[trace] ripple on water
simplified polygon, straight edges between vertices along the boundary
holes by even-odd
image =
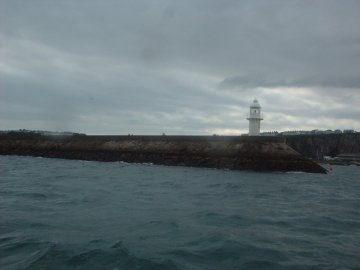
[[[273,173],[255,173],[180,167],[173,167],[76,161],[53,159],[40,159],[28,157],[0,157],[0,270],[44,269],[215,269],[359,269],[360,233],[360,186],[358,168],[339,167],[329,175]]]

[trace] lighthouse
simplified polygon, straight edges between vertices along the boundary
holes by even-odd
[[[249,136],[259,136],[260,134],[260,123],[263,118],[261,112],[261,107],[258,101],[259,100],[254,99],[254,100],[250,107],[250,112],[248,116],[247,120],[249,120]]]

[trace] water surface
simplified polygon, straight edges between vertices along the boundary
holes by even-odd
[[[178,167],[170,167],[141,164],[107,163],[9,156],[0,156],[0,269],[222,269],[360,269],[360,167],[345,167],[335,166],[333,172],[327,175],[299,173],[261,173]]]

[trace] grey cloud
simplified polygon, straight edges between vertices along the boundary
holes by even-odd
[[[3,0],[0,4],[0,88],[1,128],[39,126],[50,129],[54,127],[79,127],[83,132],[102,133],[115,133],[131,131],[142,133],[172,132],[177,133],[203,133],[224,129],[246,131],[247,123],[244,116],[253,97],[259,98],[272,123],[264,122],[264,126],[270,129],[282,129],[297,125],[274,117],[282,114],[289,117],[301,127],[306,120],[319,113],[341,128],[359,124],[356,108],[360,101],[359,89],[360,83],[359,77],[360,65],[359,1],[317,1],[309,5],[307,1],[223,0],[176,1],[160,0],[119,1],[71,0],[57,1],[37,0],[33,1]],[[281,88],[307,88],[308,93],[303,94]],[[324,96],[327,96],[328,110],[324,109]],[[318,120],[319,126],[325,121]]]
[[[250,76],[235,76],[226,78],[220,82],[219,87],[222,89],[226,89],[241,88],[245,89],[252,88],[260,88],[258,87],[267,88],[296,87],[301,87],[308,88],[306,87],[319,88],[334,88],[338,89],[341,88],[360,89],[360,77],[339,76],[325,77],[326,76],[318,77],[311,77],[296,79],[276,79],[266,78],[261,75],[256,76],[252,75]]]

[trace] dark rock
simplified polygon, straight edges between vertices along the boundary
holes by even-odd
[[[69,136],[61,138],[54,136],[11,136],[11,134],[1,134],[0,139],[0,155],[17,155],[38,156],[54,158],[75,159],[101,161],[117,161],[160,164],[165,165],[201,167],[217,168],[237,170],[272,171],[301,171],[315,173],[327,173],[324,168],[312,161],[302,156],[283,142],[283,138],[275,137],[196,136]]]

